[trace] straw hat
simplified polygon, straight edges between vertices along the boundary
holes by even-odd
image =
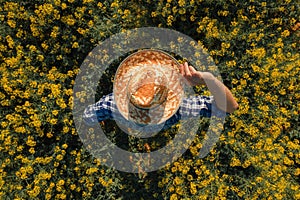
[[[125,58],[119,66],[115,76],[113,92],[116,103],[118,109],[125,119],[133,121],[135,123],[142,125],[159,124],[164,122],[177,112],[183,97],[184,92],[183,87],[183,82],[179,70],[179,64],[175,58],[164,52],[159,50],[145,49],[132,54]]]

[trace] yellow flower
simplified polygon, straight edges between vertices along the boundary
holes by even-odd
[[[45,135],[49,138],[52,138],[53,136],[54,135],[50,132],[49,132]]]
[[[61,92],[60,87],[61,89],[61,85],[59,84],[51,84],[51,91],[54,97],[57,97]]]
[[[284,38],[289,36],[290,35],[290,31],[288,30],[284,30],[281,34],[282,37]]]
[[[234,156],[231,160],[230,165],[231,167],[240,166],[241,166],[241,163],[239,159],[235,157]]]
[[[10,48],[13,48],[14,46],[14,42],[13,38],[9,35],[6,36],[6,40],[8,44],[9,49]]]
[[[37,197],[40,193],[40,187],[38,186],[33,186],[35,187],[31,190],[28,190],[27,192],[30,197],[33,198]]]
[[[286,165],[294,165],[294,161],[289,159],[288,157],[284,157],[283,163]]]
[[[176,185],[181,185],[183,183],[183,179],[180,178],[176,176],[173,181],[173,184]]]
[[[32,146],[29,150],[29,151],[31,154],[35,154],[35,150]]]
[[[14,20],[7,20],[7,24],[12,28],[15,28],[16,26],[16,21]]]
[[[59,198],[63,200],[64,198],[65,200],[67,196],[65,195],[67,194],[60,194]]]
[[[67,15],[69,16],[62,17],[62,21],[66,23],[67,25],[72,26],[76,23],[76,21],[72,15]]]
[[[185,0],[179,0],[178,3],[179,6],[181,7],[185,6],[186,3]]]
[[[56,101],[56,103],[59,107],[63,109],[67,107],[66,103],[65,102],[63,99],[64,98],[58,98]]]
[[[263,48],[257,48],[250,50],[246,50],[246,53],[252,55],[253,57],[257,57],[259,59],[263,58],[266,54],[266,50]]]
[[[100,183],[105,187],[109,186],[108,185],[108,183],[101,177],[98,179],[99,183]]]
[[[78,48],[79,46],[78,42],[75,42],[72,44],[72,48]]]
[[[174,192],[175,189],[174,186],[170,186],[168,189],[169,192]],[[163,186],[162,185],[162,187],[163,187]]]
[[[52,196],[50,195],[52,194],[46,193],[45,198],[46,200],[50,200]]]
[[[223,11],[218,11],[218,15],[221,16],[227,16],[229,13],[229,11],[225,10],[226,11],[221,10]]]
[[[52,119],[51,118],[49,122],[53,125],[57,124],[57,122],[58,120],[53,118]]]
[[[101,8],[103,7],[103,3],[99,2],[98,1],[97,5],[100,9]]]
[[[34,140],[33,136],[28,136],[26,143],[28,146],[32,147],[36,146],[36,142]]]
[[[84,35],[87,31],[86,30],[82,28],[78,28],[77,31],[79,33],[82,35]]]
[[[190,190],[191,194],[194,194],[192,195],[196,194],[197,191],[196,184],[192,182],[190,184]]]
[[[63,160],[63,155],[59,154],[56,156],[57,160]]]
[[[234,60],[230,60],[232,61],[226,61],[226,65],[229,67],[233,67],[236,66],[236,61]]]
[[[85,4],[90,3],[95,1],[93,0],[83,0],[83,4]]]
[[[76,189],[76,185],[75,184],[71,184],[70,187],[70,188],[72,191]]]
[[[86,174],[89,175],[94,173],[98,171],[98,168],[90,168],[86,170]]]
[[[169,15],[167,19],[167,24],[168,26],[172,26],[172,25],[174,18],[172,15]]]
[[[59,27],[55,26],[54,26],[52,31],[50,35],[50,37],[55,38],[56,38],[58,33],[59,33]]]
[[[127,9],[125,9],[123,13],[122,19],[123,18],[124,19],[128,17],[129,15],[130,17],[131,11]]]
[[[65,184],[65,181],[61,179],[61,181],[60,179],[57,183],[57,185],[59,185],[61,186]]]
[[[255,180],[259,183],[263,181],[263,178],[261,177],[256,177]]]
[[[182,15],[186,14],[186,9],[184,8],[180,8],[178,12],[180,12],[178,13]]]
[[[176,193],[179,195],[183,195],[184,192],[183,187],[179,186],[177,187],[176,188]]]
[[[178,200],[177,194],[172,194],[170,198],[170,200]]]
[[[26,133],[26,128],[23,126],[15,128],[15,131],[18,133]]]
[[[57,116],[59,112],[58,110],[53,110],[52,113],[54,116]]]
[[[250,160],[246,160],[242,165],[243,168],[246,168],[250,166],[251,162]]]

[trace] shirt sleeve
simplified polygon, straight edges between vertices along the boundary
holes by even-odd
[[[216,105],[215,101],[213,96],[192,96],[194,97],[184,98],[178,110],[171,118],[167,120],[165,124],[164,129],[166,129],[177,123],[180,120],[182,120],[199,117],[207,117],[209,118],[213,116],[220,118],[224,118],[224,117],[229,114],[219,109]]]
[[[207,117],[209,118],[213,116],[218,117],[225,117],[228,113],[219,109],[216,104],[213,96],[195,96],[188,98],[184,98],[180,107],[178,111],[182,119],[184,119],[202,116],[203,117]]]
[[[206,117],[210,117],[211,105],[213,101],[213,97],[211,96],[195,96],[188,98],[184,98],[178,111],[182,117],[183,118],[188,118],[202,116]]]
[[[87,124],[91,125],[108,119],[112,119],[112,112],[114,109],[114,104],[115,106],[113,99],[113,94],[108,94],[110,95],[103,96],[99,101],[94,104],[88,106],[84,111],[83,115],[83,119]]]

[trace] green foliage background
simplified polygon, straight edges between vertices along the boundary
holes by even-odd
[[[299,2],[288,0],[266,1],[206,0],[177,1],[167,0],[134,0],[128,1],[60,0],[2,1],[0,3],[0,100],[1,108],[0,125],[1,129],[0,142],[0,199],[208,199],[299,199],[299,162],[299,113],[300,109],[299,76]],[[188,35],[205,46],[219,68],[224,82],[232,91],[240,106],[238,110],[227,118],[220,140],[210,154],[205,159],[198,159],[197,154],[206,131],[201,129],[186,154],[175,162],[156,172],[135,174],[122,173],[103,166],[83,148],[72,119],[73,82],[82,62],[89,52],[100,42],[114,34],[129,29],[148,26],[170,28]],[[157,141],[146,141],[124,136],[112,121],[101,123],[104,128],[115,142],[132,151],[146,151],[147,143],[153,150],[174,136],[176,127],[161,134]],[[100,92],[108,93],[112,83],[101,82]],[[112,80],[113,69],[102,78],[106,80]],[[198,123],[206,124],[205,120]]]

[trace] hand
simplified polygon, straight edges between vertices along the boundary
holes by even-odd
[[[183,77],[188,81],[191,86],[202,85],[206,85],[205,81],[210,80],[211,80],[214,78],[212,74],[208,72],[204,72],[196,71],[194,67],[191,66],[190,67],[186,61],[184,64],[180,64],[180,72]]]
[[[180,65],[180,72],[185,79],[192,85],[190,86],[202,85],[206,85],[213,96],[217,105],[220,109],[229,113],[233,112],[238,108],[238,104],[235,100],[232,94],[228,88],[212,74],[208,72],[202,72],[196,71],[191,65],[190,67],[186,61],[185,63]]]

